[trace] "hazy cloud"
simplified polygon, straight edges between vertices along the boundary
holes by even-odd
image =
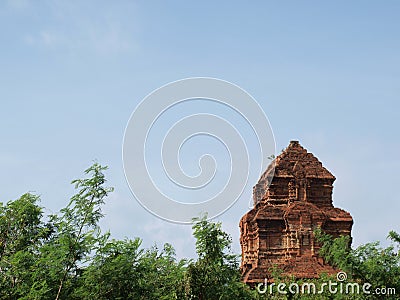
[[[122,18],[119,18],[111,12],[105,15],[93,13],[90,5],[80,6],[66,2],[61,2],[55,1],[45,7],[48,12],[43,21],[42,27],[35,31],[27,33],[23,38],[24,42],[30,46],[41,47],[72,52],[78,52],[82,51],[93,52],[97,54],[106,55],[132,51],[135,47],[131,23],[126,27]]]

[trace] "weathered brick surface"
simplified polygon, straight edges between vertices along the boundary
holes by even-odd
[[[271,267],[275,265],[282,269],[286,275],[293,275],[298,278],[316,278],[323,272],[333,275],[337,271],[322,260],[318,255],[319,246],[314,239],[314,231],[318,226],[333,236],[350,235],[353,222],[351,215],[347,212],[332,205],[332,191],[335,178],[312,153],[308,153],[297,141],[291,141],[288,147],[272,162],[253,189],[254,208],[245,214],[240,221],[242,257],[242,273],[244,282],[251,284],[264,281],[270,274]],[[272,164],[276,165],[273,173]]]

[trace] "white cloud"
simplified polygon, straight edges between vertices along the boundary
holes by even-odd
[[[38,41],[44,45],[47,46],[55,46],[65,44],[67,44],[66,39],[61,35],[56,34],[48,31],[41,31],[38,36]]]
[[[95,52],[97,54],[114,54],[122,52],[126,52],[134,49],[134,44],[131,38],[116,26],[110,26],[106,28],[98,29],[89,28],[79,34],[73,33],[64,33],[59,31],[43,30],[35,34],[30,34],[25,36],[24,40],[27,45],[52,48],[56,48],[59,50],[64,50],[72,52],[83,51]]]
[[[75,53],[86,52],[104,55],[114,54],[131,51],[135,49],[135,43],[133,37],[131,20],[127,22],[113,14],[102,11],[96,11],[91,8],[94,6],[74,5],[62,2],[53,2],[45,8],[49,11],[41,22],[40,28],[25,35],[23,39],[27,45],[52,49],[59,51],[65,51]]]
[[[19,10],[28,8],[29,4],[29,1],[27,0],[7,0],[7,6],[12,9]]]

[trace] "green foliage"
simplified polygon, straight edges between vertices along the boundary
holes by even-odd
[[[84,265],[90,260],[90,254],[107,239],[107,235],[102,235],[99,227],[98,222],[102,216],[101,210],[101,206],[104,202],[105,197],[112,191],[112,188],[103,187],[106,181],[103,172],[107,168],[95,163],[84,172],[91,177],[84,179],[77,179],[72,182],[77,190],[77,192],[71,199],[68,205],[60,211],[60,215],[54,215],[50,216],[50,220],[51,224],[54,229],[53,233],[40,249],[40,254],[35,264],[36,271],[34,275],[35,281],[42,283],[32,287],[30,293],[41,299],[67,299],[75,287],[76,283]]]
[[[29,289],[33,282],[30,274],[38,257],[38,252],[44,241],[51,233],[51,227],[46,225],[41,221],[42,215],[42,208],[38,206],[39,197],[31,194],[25,194],[15,201],[9,201],[6,205],[0,204],[0,299],[20,299],[26,289]]]
[[[221,223],[214,223],[207,221],[206,216],[202,218],[194,219],[193,229],[196,240],[196,248],[199,259],[195,262],[189,264],[186,276],[188,284],[188,299],[206,299],[210,300],[217,299],[252,299],[252,294],[248,288],[240,282],[240,277],[238,260],[238,256],[230,253],[231,237],[221,229]]]
[[[332,236],[325,233],[319,228],[314,231],[317,241],[322,245],[318,253],[330,264],[334,267],[347,272],[348,274],[352,274],[352,260],[350,244],[351,244],[350,236],[341,236],[337,238],[333,239]]]
[[[388,238],[392,240],[392,241],[397,243],[399,247],[400,243],[400,234],[398,234],[398,233],[394,231],[390,231],[388,235]]]
[[[355,249],[349,248],[349,240],[345,237],[334,238],[320,231],[316,231],[316,236],[318,240],[322,245],[320,253],[330,264],[344,270],[355,282],[371,284],[373,288],[394,288],[397,293],[400,292],[400,257],[398,251],[396,254],[394,245],[384,248],[380,247],[379,242],[368,243]],[[399,244],[399,234],[391,230],[388,237]],[[371,295],[367,299],[378,299],[383,296],[378,297]],[[359,299],[364,299],[361,295]]]
[[[113,240],[106,243],[102,248],[98,250],[91,264],[87,267],[82,276],[82,280],[80,288],[74,293],[75,298],[80,299],[177,299],[179,293],[183,294],[184,290],[182,285],[184,273],[185,261],[176,262],[174,249],[170,245],[166,244],[163,250],[159,251],[156,247],[146,250],[140,248],[141,243],[140,239],[119,241]]]

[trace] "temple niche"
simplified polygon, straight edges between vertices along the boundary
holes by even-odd
[[[353,220],[349,213],[333,206],[332,199],[333,182],[335,178],[312,153],[307,152],[297,141],[291,141],[289,145],[270,165],[253,188],[253,195],[254,207],[242,217],[240,222],[242,258],[241,268],[244,282],[253,285],[269,277],[271,268],[275,265],[287,275],[292,275],[298,278],[316,278],[323,272],[334,275],[337,271],[318,256],[319,246],[314,237],[314,231],[318,226],[325,232],[334,236],[347,235],[351,236]]]

